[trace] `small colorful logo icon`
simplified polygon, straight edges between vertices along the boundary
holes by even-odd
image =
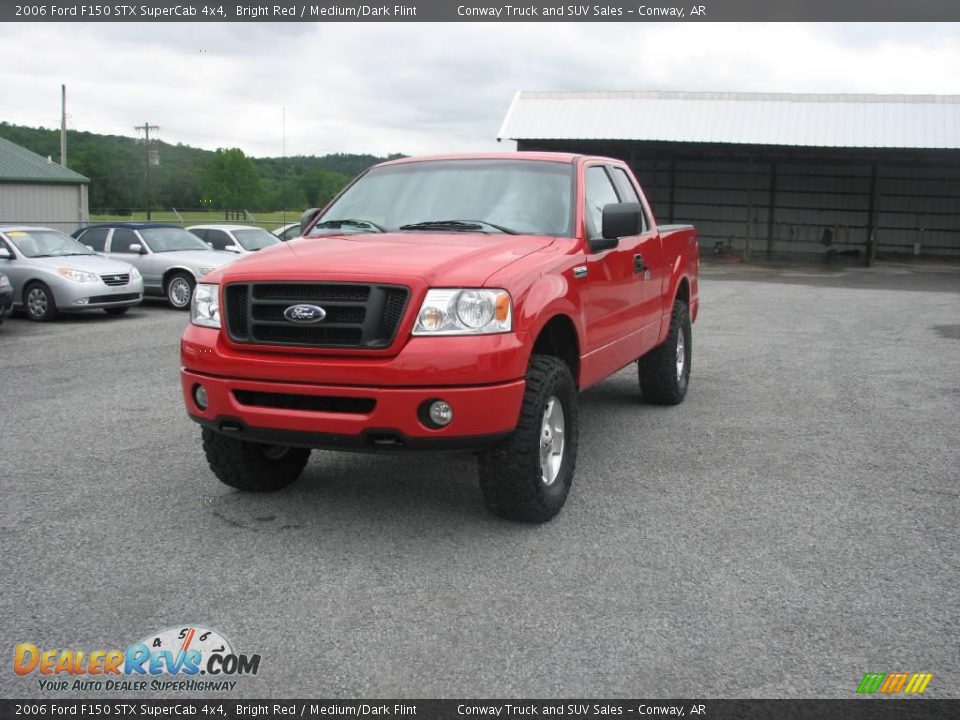
[[[153,684],[150,689],[233,689],[232,677],[258,675],[261,655],[238,653],[231,642],[220,632],[204,626],[186,624],[152,633],[124,649],[44,649],[33,643],[19,643],[14,649],[13,669],[16,676],[38,676],[41,690],[147,690],[146,682],[132,684],[125,680],[141,678],[145,681],[171,676],[190,679],[201,675],[211,679],[185,687],[170,688]],[[84,682],[78,679],[71,685],[56,678],[83,676]],[[225,676],[232,680],[218,683],[211,682],[215,678],[221,681]]]
[[[896,694],[900,693],[911,694],[922,694],[933,677],[932,673],[912,673],[901,672],[897,673],[866,673],[855,692],[863,694]]]

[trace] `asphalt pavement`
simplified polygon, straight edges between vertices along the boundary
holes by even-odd
[[[554,522],[532,527],[498,520],[484,511],[470,457],[351,455],[316,451],[298,483],[273,495],[242,494],[220,484],[205,465],[197,427],[184,415],[178,379],[178,339],[187,315],[150,303],[116,319],[97,312],[42,325],[15,318],[0,325],[0,698],[39,697],[37,674],[18,678],[11,669],[14,646],[28,641],[44,649],[121,649],[159,629],[194,623],[218,629],[241,651],[262,656],[259,675],[239,679],[232,697],[851,697],[865,672],[932,672],[929,697],[960,697],[960,269],[889,266],[870,270],[710,268],[701,282],[702,313],[694,328],[693,372],[687,401],[674,409],[642,404],[633,365],[582,394],[580,454],[571,498]]]

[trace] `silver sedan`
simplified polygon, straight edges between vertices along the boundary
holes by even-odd
[[[124,314],[130,307],[140,303],[143,295],[143,281],[139,272],[129,264],[103,258],[65,234],[49,228],[26,226],[0,226],[0,272],[8,276],[13,287],[14,307],[22,307],[30,320],[45,321],[55,318],[61,312],[72,312],[93,309],[103,309],[109,314]]]
[[[143,276],[146,295],[164,296],[173,308],[184,310],[189,308],[194,287],[199,279],[212,270],[237,258],[235,253],[213,250],[192,233],[176,226],[160,223],[104,223],[77,230],[73,235],[84,245],[113,259],[129,263],[139,269]]]

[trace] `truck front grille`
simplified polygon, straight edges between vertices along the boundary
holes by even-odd
[[[231,340],[239,343],[315,347],[330,347],[368,349],[383,349],[392,343],[403,317],[409,297],[409,289],[401,286],[336,283],[232,283],[225,287],[224,300],[225,327]],[[284,314],[289,307],[302,304],[318,306],[326,313],[322,321],[311,323],[297,323],[287,319]]]

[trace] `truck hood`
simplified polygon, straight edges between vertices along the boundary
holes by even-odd
[[[397,233],[328,235],[294,240],[270,247],[242,258],[217,275],[230,280],[285,279],[363,279],[376,282],[408,282],[416,278],[430,286],[481,286],[492,274],[523,257],[552,244],[555,238],[540,236],[488,234],[481,233],[399,232]]]

